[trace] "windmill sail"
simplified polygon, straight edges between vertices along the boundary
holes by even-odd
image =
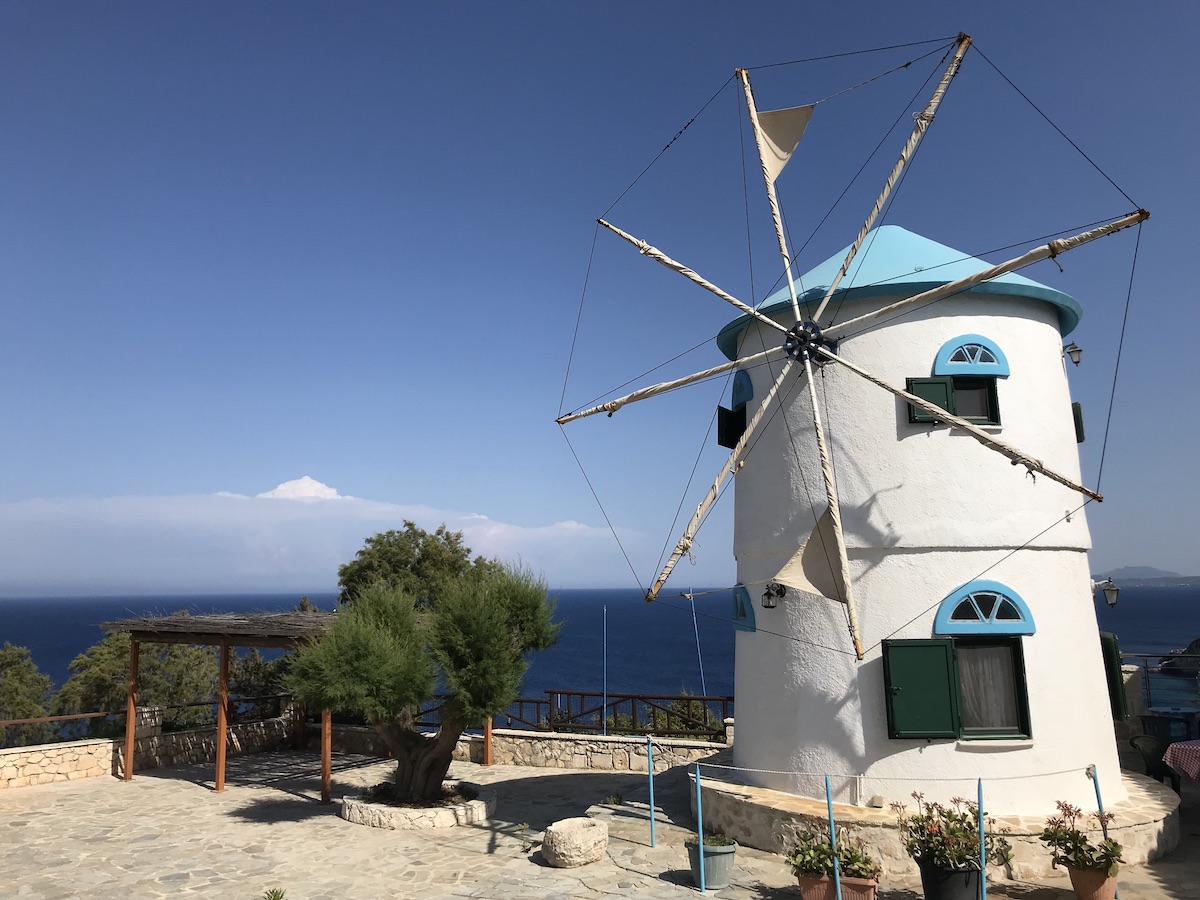
[[[813,112],[814,104],[786,109],[776,110],[758,113],[758,122],[761,129],[763,139],[762,150],[762,165],[770,181],[774,182],[788,163],[806,128]]]

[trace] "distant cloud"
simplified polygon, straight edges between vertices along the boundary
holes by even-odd
[[[321,500],[351,499],[341,496],[336,489],[317,481],[306,474],[300,478],[282,483],[272,490],[255,495],[260,499],[279,499],[308,501]]]
[[[552,587],[591,586],[630,586],[632,578],[609,531],[572,521],[526,526],[503,522],[478,513],[372,501],[342,495],[334,488],[305,475],[252,497],[228,492],[207,495],[55,498],[0,502],[0,596],[259,592],[312,593],[336,590],[337,570],[376,532],[402,528],[407,519],[430,531],[443,523],[462,534],[474,553],[521,563],[544,576]]]

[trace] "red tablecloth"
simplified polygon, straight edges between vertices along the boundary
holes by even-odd
[[[1200,740],[1171,743],[1164,754],[1164,761],[1177,771],[1185,775],[1193,781],[1200,781]]]

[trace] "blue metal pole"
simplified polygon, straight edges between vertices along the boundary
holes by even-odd
[[[827,803],[827,811],[830,833],[830,839],[833,855],[835,890],[837,900],[842,900],[842,894],[840,880],[840,867],[838,858],[836,833],[829,776],[825,774],[825,787]]]
[[[647,761],[649,784],[650,828],[650,845],[653,849],[656,845],[655,832],[655,816],[654,781],[652,739],[647,736]]]
[[[1086,771],[1088,776],[1093,782],[1095,794],[1100,815],[1101,828],[1104,839],[1108,840],[1108,832],[1107,823],[1105,819],[1105,812],[1098,777],[1098,772],[1095,764],[1091,764]],[[1115,888],[1115,897],[1119,899],[1119,884]]]
[[[704,841],[701,784],[700,763],[695,764],[695,783],[699,866],[699,887],[701,892],[706,891],[704,859]]]
[[[602,677],[603,699],[601,711],[601,716],[602,734],[607,736],[607,618],[607,608],[605,604],[602,608],[603,657],[603,668]]]
[[[985,824],[982,779],[979,777],[977,787],[977,804],[978,826],[980,845],[980,900],[987,900],[986,874],[987,868],[987,858]]]

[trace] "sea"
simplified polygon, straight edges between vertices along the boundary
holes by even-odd
[[[692,590],[693,599],[665,593],[649,604],[637,589],[564,589],[556,592],[556,620],[563,623],[557,645],[532,655],[521,696],[538,698],[551,689],[668,696],[679,694],[733,696],[734,632],[731,623],[732,598],[729,591]],[[210,595],[0,598],[0,641],[29,648],[35,664],[59,687],[67,680],[71,661],[103,637],[101,623],[123,618],[188,610],[192,613],[290,611],[301,598],[296,594]],[[1095,610],[1101,630],[1116,633],[1127,662],[1156,664],[1159,658],[1200,637],[1200,585],[1123,587],[1117,606],[1109,608],[1098,591]],[[1151,705],[1200,707],[1195,679],[1154,675],[1150,678]],[[310,600],[325,610],[335,608],[335,594],[309,593]]]

